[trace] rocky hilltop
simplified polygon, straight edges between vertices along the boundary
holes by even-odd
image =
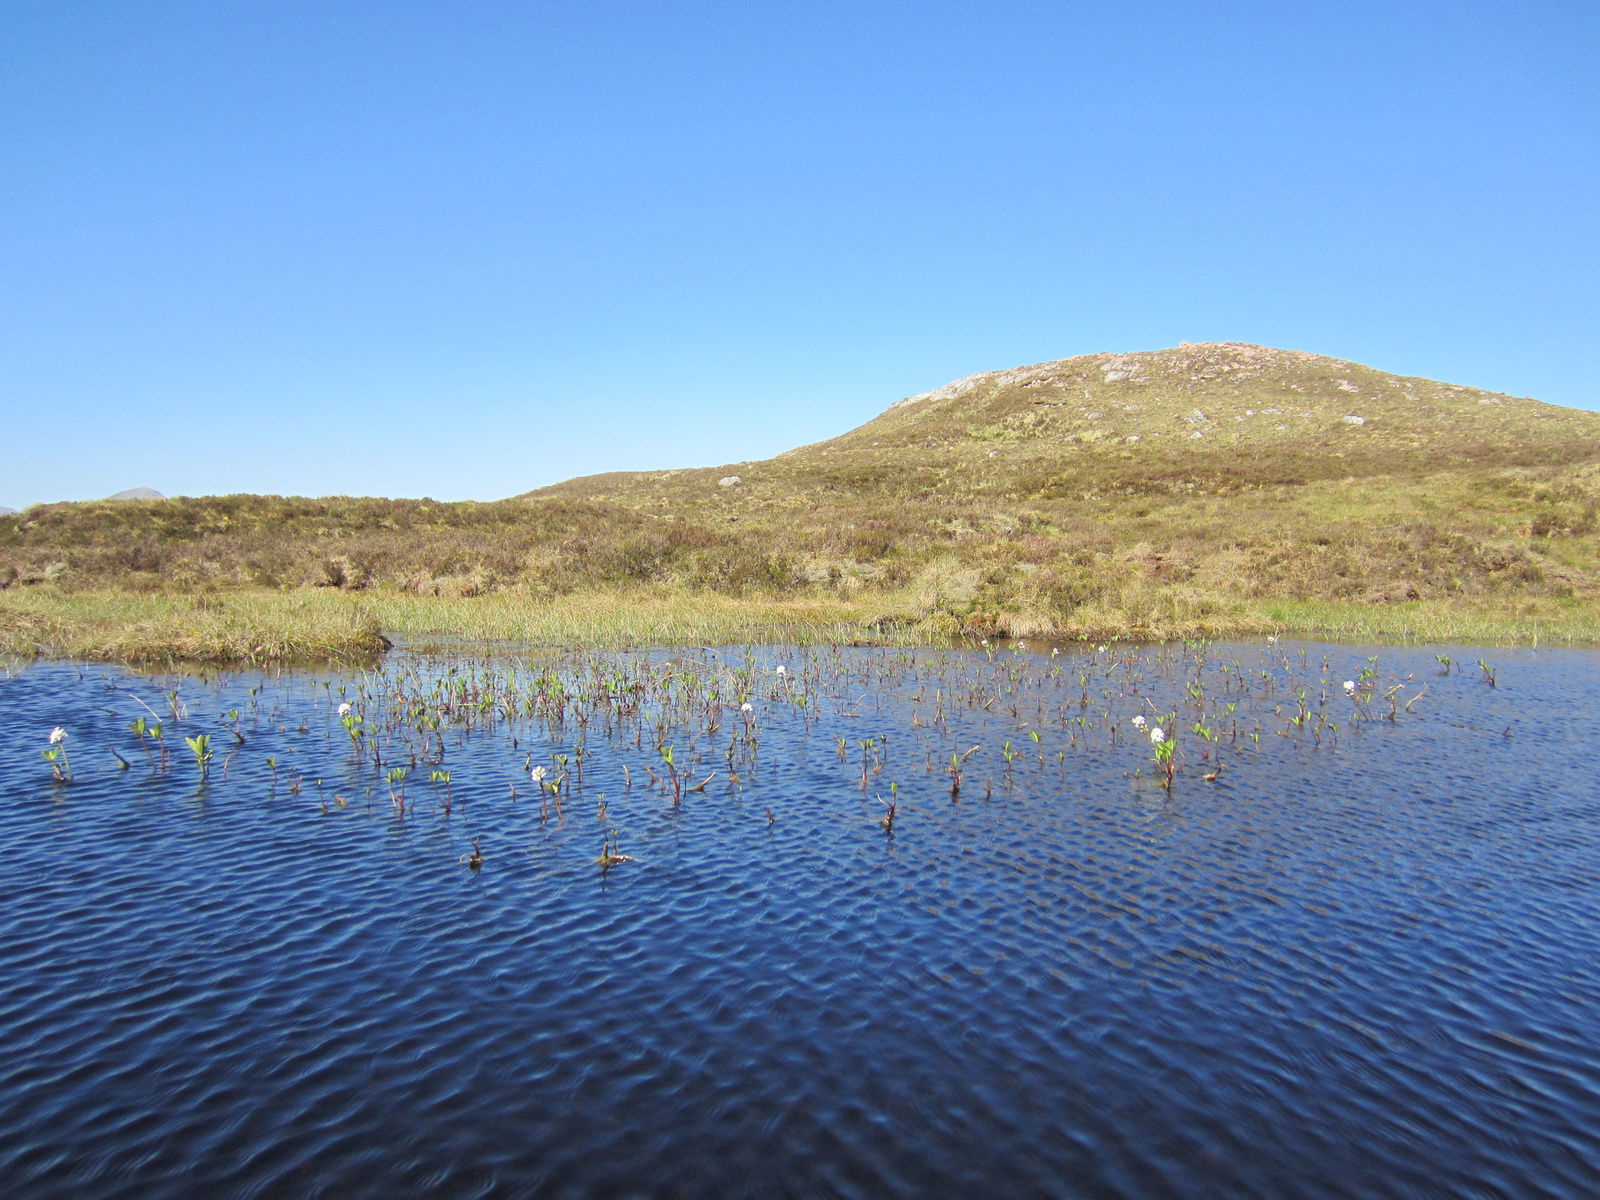
[[[702,489],[737,471],[745,496],[792,486],[904,492],[905,472],[917,477],[923,490],[1049,498],[1133,486],[1230,487],[1450,470],[1559,465],[1600,459],[1600,414],[1428,379],[1397,376],[1340,359],[1238,343],[1206,343],[1148,352],[1094,354],[974,375],[895,402],[879,417],[847,433],[766,460],[692,472],[613,474],[570,481],[543,491],[624,498],[690,478]]]
[[[1507,454],[1557,452],[1575,436],[1600,436],[1600,415],[1432,380],[1394,376],[1357,364],[1306,353],[1224,342],[1143,353],[1090,355],[970,377],[897,402],[879,419],[820,448],[830,450],[862,445],[949,446],[967,438],[1000,447],[1034,444],[1139,455],[1179,450],[1189,454],[1266,455],[1311,451],[1361,459],[1398,454],[1418,462],[1502,460]]]

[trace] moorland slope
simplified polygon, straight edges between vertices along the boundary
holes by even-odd
[[[1097,354],[977,375],[898,402],[855,431],[763,461],[701,470],[592,476],[529,493],[528,502],[581,501],[712,529],[755,525],[770,544],[794,548],[810,580],[924,582],[919,608],[1016,631],[1068,627],[1086,605],[1143,620],[1172,605],[1201,616],[1223,602],[1267,598],[1385,603],[1404,599],[1505,596],[1590,599],[1596,595],[1596,504],[1600,497],[1600,414],[1425,379],[1400,377],[1347,361],[1227,342],[1132,354]]]

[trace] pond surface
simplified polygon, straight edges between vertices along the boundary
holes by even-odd
[[[9,1197],[487,1196],[611,1197],[928,1196],[1178,1197],[1595,1196],[1600,1178],[1600,791],[1593,780],[1600,656],[1581,652],[1504,652],[1444,675],[1433,651],[1261,644],[1050,653],[806,649],[450,660],[394,656],[378,673],[160,677],[41,663],[0,682],[0,1178]],[[54,725],[65,728],[72,782],[56,783],[40,754]],[[1178,745],[1171,790],[1137,714]],[[213,757],[205,780],[183,738],[206,733]],[[142,716],[170,754],[129,729]]]

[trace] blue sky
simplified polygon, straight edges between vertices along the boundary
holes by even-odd
[[[1378,366],[1596,409],[1600,245],[1600,7],[1590,3],[847,3],[161,2],[0,2],[0,505],[95,497],[138,484],[186,495],[242,491],[493,499],[581,473],[752,460],[859,425],[898,398],[973,372],[1082,353],[1230,339],[1317,351]]]

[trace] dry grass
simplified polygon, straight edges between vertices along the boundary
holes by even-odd
[[[580,646],[605,647],[840,642],[860,638],[873,608],[828,597],[793,599],[761,597],[740,598],[666,588],[640,588],[635,590],[575,593],[547,600],[511,591],[467,599],[441,599],[390,592],[362,602],[393,634],[412,642],[443,636],[476,641],[514,642],[546,646]]]
[[[24,657],[42,655],[147,664],[176,663],[250,664],[297,661],[347,663],[369,661],[389,647],[376,618],[361,604],[311,604],[283,594],[237,594],[225,600],[103,592],[69,593],[48,586],[0,595],[0,654]]]
[[[576,594],[549,601],[511,592],[466,599],[443,599],[398,593],[240,590],[222,596],[192,597],[68,591],[48,586],[0,594],[0,653],[27,656],[36,654],[139,663],[179,662],[364,661],[388,648],[384,634],[411,643],[458,641],[609,647],[756,642],[837,642],[861,638],[868,609],[835,601],[739,600],[723,596],[670,591]]]
[[[941,609],[917,615],[919,596],[914,590],[872,596],[872,604],[831,599],[798,601],[735,599],[712,594],[665,590],[574,594],[552,602],[515,594],[446,600],[393,593],[240,591],[219,600],[103,592],[70,592],[44,587],[0,595],[0,655],[30,657],[36,654],[144,664],[368,662],[388,645],[383,634],[410,645],[481,643],[609,648],[682,645],[803,644],[879,641],[901,644],[941,644],[989,635],[1052,641],[1158,641],[1179,638],[1237,638],[1273,634],[1349,640],[1427,643],[1600,645],[1600,612],[1589,604],[1546,602],[1475,606],[1427,600],[1389,606],[1281,601],[1243,604],[1223,610],[1164,595],[1133,610],[1086,606],[1064,622],[1036,610],[997,622],[962,622]]]

